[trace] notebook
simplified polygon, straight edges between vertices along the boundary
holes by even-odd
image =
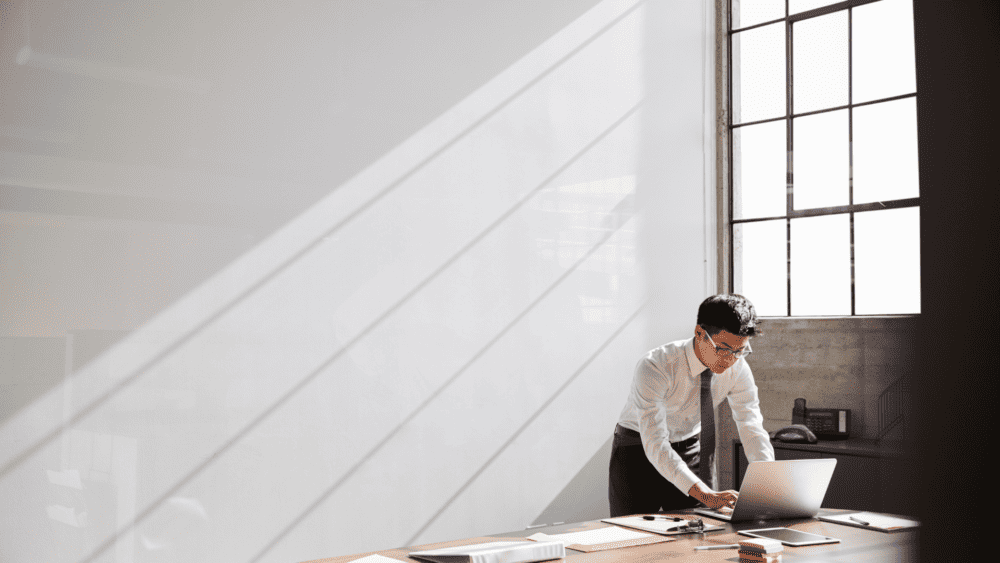
[[[761,519],[812,517],[817,515],[826,492],[836,464],[835,458],[751,462],[743,480],[737,501],[732,510],[724,512],[707,508],[696,508],[694,512],[716,519],[733,522]]]
[[[563,543],[559,541],[544,541],[540,542],[525,540],[523,541],[501,541],[428,550],[409,552],[410,557],[434,563],[530,563],[565,558],[565,548]]]

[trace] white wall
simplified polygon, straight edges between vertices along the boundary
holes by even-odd
[[[606,509],[606,449],[637,358],[653,345],[690,335],[698,302],[714,290],[713,158],[711,2],[646,0],[412,1],[118,3],[89,0],[80,3],[4,2],[2,23],[0,142],[0,561],[90,562],[295,561],[521,529],[528,524],[600,516]]]

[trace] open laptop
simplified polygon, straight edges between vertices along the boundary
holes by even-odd
[[[811,517],[818,513],[832,476],[837,460],[832,458],[750,462],[743,480],[736,503],[731,511],[720,511],[707,508],[696,508],[694,512],[716,519],[733,522],[761,519]]]

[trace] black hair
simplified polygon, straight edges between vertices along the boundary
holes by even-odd
[[[738,336],[756,336],[758,321],[754,307],[748,299],[739,294],[718,294],[704,300],[699,307],[697,318],[697,323],[712,336],[724,330]]]

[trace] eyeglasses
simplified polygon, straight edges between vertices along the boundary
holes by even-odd
[[[748,341],[744,347],[738,350],[727,347],[720,347],[714,342],[708,332],[704,332],[710,343],[715,349],[717,354],[724,358],[735,356],[737,359],[744,358],[752,353],[752,349]]]

